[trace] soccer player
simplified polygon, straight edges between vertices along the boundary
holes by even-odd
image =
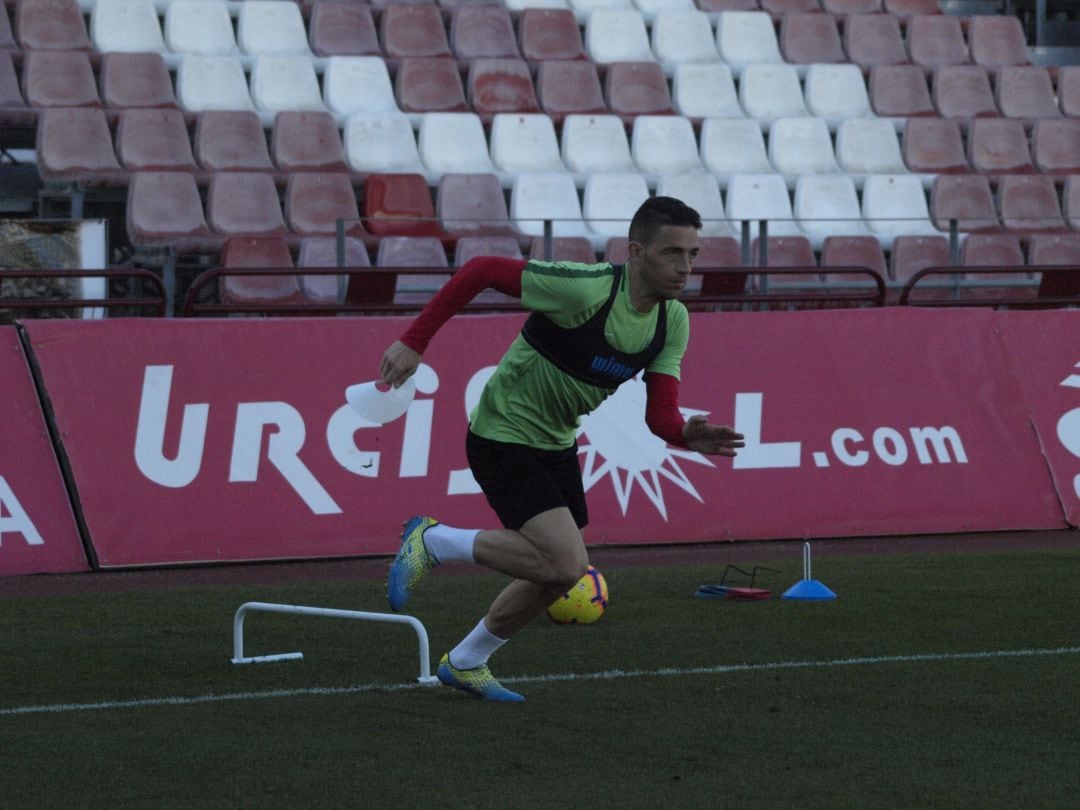
[[[557,263],[490,257],[473,258],[455,273],[381,359],[380,375],[384,383],[397,387],[415,372],[435,331],[479,293],[489,287],[518,298],[531,315],[499,363],[471,416],[465,445],[470,469],[504,528],[481,530],[449,527],[430,517],[415,516],[405,524],[400,549],[389,570],[389,599],[392,610],[401,611],[420,580],[434,565],[451,560],[475,562],[513,578],[470,633],[440,661],[436,674],[442,683],[487,700],[520,701],[525,698],[499,684],[486,665],[490,655],[579,580],[589,563],[581,531],[589,522],[575,438],[580,416],[592,412],[621,384],[643,370],[647,393],[646,422],[652,432],[670,444],[707,454],[734,456],[744,438],[729,427],[710,424],[700,415],[684,421],[677,406],[681,361],[688,343],[689,319],[685,306],[675,300],[685,286],[699,247],[700,216],[694,209],[671,197],[651,197],[638,209],[629,226],[629,258],[625,265]]]

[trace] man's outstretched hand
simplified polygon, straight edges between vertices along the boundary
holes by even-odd
[[[383,382],[395,388],[399,387],[415,372],[421,361],[421,355],[400,341],[396,341],[385,352],[380,365],[380,375]]]
[[[737,455],[737,449],[745,446],[744,436],[727,426],[709,424],[703,415],[693,415],[683,426],[683,436],[689,450],[704,454],[733,457]]]

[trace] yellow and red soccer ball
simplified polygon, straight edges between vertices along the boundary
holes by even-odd
[[[606,581],[600,572],[590,565],[585,574],[574,586],[551,605],[546,612],[553,621],[563,624],[590,624],[597,621],[605,612],[608,602],[608,589]]]

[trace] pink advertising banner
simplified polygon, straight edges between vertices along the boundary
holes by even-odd
[[[1068,521],[1075,526],[1080,524],[1080,310],[1047,312],[1003,312],[998,322],[1000,333],[1015,372],[1022,386],[1033,424],[1049,466]]]
[[[0,327],[0,372],[4,393],[0,398],[0,575],[88,571],[88,564],[37,394],[17,331],[14,327]]]
[[[463,445],[469,408],[524,319],[521,315],[455,317],[436,337],[417,376],[417,397],[404,417],[383,427],[364,422],[345,405],[344,388],[375,377],[382,352],[408,323],[402,318],[60,321],[31,323],[28,327],[70,459],[92,541],[103,566],[392,553],[403,519],[422,511],[456,526],[493,527],[496,521],[467,469]],[[1054,528],[1067,525],[1019,384],[1011,373],[993,311],[868,311],[695,314],[680,400],[685,413],[702,412],[745,433],[749,444],[736,460],[708,458],[666,445],[644,427],[644,384],[631,380],[582,424],[578,442],[591,513],[589,543],[673,542]]]

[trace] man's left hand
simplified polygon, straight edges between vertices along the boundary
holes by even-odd
[[[688,449],[702,454],[732,457],[737,455],[737,449],[745,446],[744,436],[736,432],[729,426],[709,424],[703,415],[694,415],[684,424],[682,432]]]

